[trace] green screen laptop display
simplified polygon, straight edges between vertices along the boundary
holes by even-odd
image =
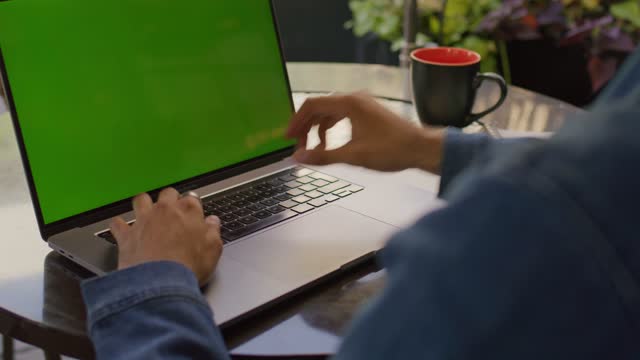
[[[74,0],[12,0],[0,3],[0,43],[45,225],[118,201],[282,149],[292,145],[283,135],[292,110],[269,0],[122,0],[100,1]]]

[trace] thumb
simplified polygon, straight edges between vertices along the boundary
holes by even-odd
[[[293,154],[294,159],[300,163],[311,165],[327,165],[337,163],[352,163],[353,155],[351,149],[347,146],[332,150],[325,150],[320,147],[310,150],[300,149]]]
[[[130,231],[130,226],[120,217],[115,217],[111,222],[110,227],[111,231],[115,238],[118,243],[119,244],[125,237],[128,231]]]

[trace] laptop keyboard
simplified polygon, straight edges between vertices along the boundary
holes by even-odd
[[[221,234],[224,242],[228,243],[273,225],[326,205],[363,190],[362,187],[313,170],[301,167],[296,167],[249,183],[202,199],[203,208],[206,216],[215,215],[221,219]],[[107,231],[97,235],[102,238],[115,244],[115,240],[111,232]]]

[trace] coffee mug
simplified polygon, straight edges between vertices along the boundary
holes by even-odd
[[[415,107],[422,123],[427,125],[442,126],[449,126],[463,128],[480,119],[500,107],[506,98],[508,90],[506,82],[500,75],[492,73],[479,73],[481,57],[478,53],[469,50],[458,48],[439,47],[414,50],[411,54],[411,73]],[[485,111],[478,113],[472,113],[477,91],[484,80],[494,81],[500,86],[501,92],[500,98],[494,106]]]

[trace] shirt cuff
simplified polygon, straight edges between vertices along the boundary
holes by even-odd
[[[477,156],[490,144],[491,138],[484,134],[466,134],[457,129],[447,129],[444,146],[444,152],[441,170],[441,181],[440,185],[439,196],[442,197],[453,181],[474,159]]]
[[[114,272],[102,277],[92,278],[83,282],[81,286],[84,299],[87,307],[88,319],[88,324],[91,325],[112,314],[126,310],[139,304],[153,299],[170,297],[192,302],[209,308],[200,291],[197,280],[193,272],[184,266],[175,262],[162,261],[148,263]]]

